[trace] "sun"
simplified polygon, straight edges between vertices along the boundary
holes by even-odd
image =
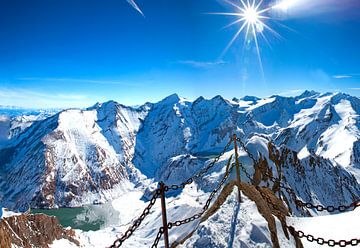
[[[259,21],[259,14],[255,11],[257,10],[253,8],[249,8],[244,11],[244,18],[247,22],[251,23],[255,23]]]
[[[241,33],[245,33],[244,42],[249,43],[253,41],[255,45],[260,66],[263,73],[260,51],[258,39],[258,34],[269,44],[264,32],[266,30],[275,35],[280,36],[265,22],[271,19],[268,12],[274,7],[264,7],[263,0],[240,0],[236,3],[229,0],[223,0],[234,8],[234,12],[229,12],[211,13],[218,15],[234,16],[236,20],[225,27],[226,28],[235,25],[239,25],[239,28],[235,34],[226,47],[221,55],[222,58],[227,51],[233,44],[238,37],[239,37]]]

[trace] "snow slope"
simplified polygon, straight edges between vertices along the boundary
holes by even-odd
[[[313,218],[302,218],[294,217],[288,218],[288,223],[296,228],[295,229],[303,231],[306,234],[311,234],[318,238],[320,237],[326,240],[332,239],[337,241],[342,240],[346,240],[359,239],[360,221],[360,207],[352,211],[345,213],[333,215],[312,217]],[[305,248],[317,248],[321,246],[308,241],[306,239],[302,239]]]

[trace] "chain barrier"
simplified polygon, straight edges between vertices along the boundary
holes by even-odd
[[[244,151],[246,152],[252,161],[253,161],[254,165],[258,162],[257,161],[254,157],[253,155],[248,149],[242,140],[238,137],[236,138],[237,142],[239,142]]]
[[[154,193],[148,205],[143,211],[141,215],[133,222],[132,226],[128,228],[128,229],[123,236],[119,238],[114,241],[113,245],[110,246],[110,248],[118,248],[122,245],[124,241],[128,239],[141,224],[147,215],[149,215],[150,211],[150,210],[154,205],[157,199],[160,195],[160,189],[157,189]]]
[[[177,190],[183,188],[187,185],[191,184],[194,180],[203,176],[204,175],[215,165],[228,149],[230,146],[233,140],[231,138],[220,154],[214,158],[212,162],[206,167],[201,170],[196,174],[188,179],[184,182],[179,185],[174,184],[170,186],[166,186],[167,188],[168,189],[173,190]]]
[[[109,248],[118,248],[122,245],[124,241],[128,239],[141,224],[145,218],[150,212],[150,210],[154,205],[157,199],[161,193],[160,189],[157,189],[153,195],[148,206],[144,209],[142,215],[134,221],[132,226],[128,228],[128,229],[123,236],[115,240],[113,244]],[[220,154],[216,157],[213,160],[208,166],[200,171],[200,172],[179,185],[164,186],[164,191],[166,192],[170,190],[175,190],[183,188],[187,185],[192,183],[195,179],[201,177],[205,174],[218,162],[220,158],[228,149],[232,142],[231,137],[229,141],[226,145]],[[230,172],[227,172],[224,177],[219,187],[212,192],[203,209],[202,213],[196,214],[189,218],[185,219],[181,221],[176,221],[173,226],[178,226],[189,222],[194,220],[200,218],[208,208],[211,201],[214,196],[221,186],[223,185],[230,174]],[[159,231],[152,247],[156,247],[164,232],[164,228],[162,226]],[[170,230],[172,226],[171,223],[168,223]],[[233,163],[229,171],[234,167]]]
[[[329,206],[315,205],[309,202],[304,202],[299,200],[294,190],[284,184],[281,180],[274,177],[267,172],[263,174],[268,177],[273,183],[277,183],[282,188],[291,196],[297,206],[302,208],[305,207],[310,209],[314,209],[318,211],[326,211],[330,213],[335,211],[344,212],[350,208],[354,209],[360,206],[360,198],[349,205],[342,205],[337,207]],[[172,222],[168,222],[166,227],[170,230],[171,228],[183,225],[201,218],[209,208],[212,201],[215,196],[223,186],[230,175],[232,170],[237,164],[233,162],[216,188],[211,193],[201,211],[190,217]],[[118,248],[122,245],[124,241],[131,237],[135,231],[150,212],[151,209],[154,205],[157,199],[161,194],[161,190],[157,189],[154,193],[147,207],[143,211],[141,215],[134,221],[131,227],[129,227],[123,236],[115,240],[113,244],[109,248]],[[360,244],[360,239],[343,240],[337,241],[330,239],[329,241],[322,238],[316,238],[312,235],[305,233],[285,224],[285,225],[293,235],[299,238],[305,238],[310,242],[315,242],[320,245],[326,244],[331,247],[336,245],[343,247],[350,245],[353,246]],[[163,191],[166,192],[170,190],[176,190],[182,188],[191,183],[196,179],[201,177],[207,173],[219,160],[229,148],[233,140],[231,138],[220,154],[214,158],[212,162],[209,165],[202,169],[196,174],[179,185],[174,184],[170,186],[164,186]],[[262,192],[259,186],[256,186],[256,188],[267,203],[271,205],[274,210],[281,211],[278,206],[272,202],[269,196]],[[236,140],[248,155],[256,166],[257,161],[238,136]],[[164,232],[164,227],[160,227],[154,242],[151,247],[156,248]],[[240,168],[253,185],[253,179],[241,162],[240,164]],[[229,161],[230,164],[231,157]]]
[[[251,184],[253,184],[253,180],[251,176],[244,166],[242,165],[244,164],[240,163],[240,168],[241,170],[250,181]]]
[[[319,238],[321,237],[315,238],[313,235],[309,234],[305,234],[304,232],[297,230],[292,226],[290,226],[285,223],[286,228],[288,228],[291,234],[292,232],[293,236],[295,236],[299,238],[305,238],[310,242],[315,242],[320,245],[324,245],[325,244],[331,247],[333,247],[337,245],[341,247],[345,247],[350,245],[352,246],[356,246],[360,243],[360,239],[343,240],[337,241],[336,241],[332,239],[326,240],[323,238]],[[259,186],[256,186],[256,188],[264,199],[265,199],[267,203],[271,205],[271,207],[275,210],[280,211],[279,207],[274,204],[269,197],[263,192],[261,190]]]
[[[297,206],[301,208],[315,209],[316,210],[320,212],[325,211],[329,212],[330,213],[337,211],[342,212],[344,212],[350,209],[354,209],[359,206],[360,202],[360,199],[357,200],[348,205],[341,205],[336,207],[331,205],[330,206],[316,205],[310,202],[304,202],[300,200],[297,196],[295,192],[292,188],[288,187],[279,179],[272,176],[267,172],[263,173],[274,183],[278,183],[280,187],[281,188],[285,189],[285,190],[291,197],[294,201],[296,205]],[[249,151],[245,145],[241,140],[240,138],[237,138],[237,140],[241,145],[241,146],[249,156],[254,163],[256,165],[256,161],[254,157]],[[250,176],[245,167],[241,165],[242,170],[248,178],[252,181]]]
[[[234,163],[233,162],[229,170],[227,171],[217,187],[212,191],[210,195],[202,209],[199,213],[197,213],[190,217],[180,220],[174,222],[170,222],[168,223],[168,227],[169,231],[172,227],[177,227],[186,224],[202,217],[203,215],[208,209],[216,193],[219,192],[219,191],[224,184],[228,178],[231,172],[231,170],[237,165]]]
[[[265,172],[265,175],[269,177],[272,182],[277,182],[281,188],[285,189],[287,193],[291,196],[295,203],[297,207],[303,208],[314,209],[320,212],[326,211],[330,213],[337,211],[340,212],[344,212],[350,209],[354,210],[355,208],[359,207],[360,203],[360,199],[357,200],[348,205],[332,206],[331,204],[330,206],[316,205],[310,202],[304,202],[300,200],[297,196],[295,192],[292,188],[288,187],[280,180],[271,176],[269,173]]]
[[[320,245],[327,245],[331,247],[338,246],[342,247],[351,246],[357,246],[359,243],[360,245],[360,239],[342,240],[336,241],[332,239],[326,240],[323,238],[317,237],[319,238],[317,238],[310,234],[305,234],[304,232],[297,230],[292,226],[286,226],[293,235],[299,238],[306,238],[307,241],[311,242],[315,242]]]
[[[349,205],[341,205],[337,207],[331,205],[329,206],[315,205],[311,203],[305,203],[299,200],[298,200],[295,202],[297,206],[301,207],[305,207],[309,209],[314,209],[321,212],[322,211],[326,211],[330,213],[337,211],[342,212],[344,212],[350,209],[354,210],[356,208],[360,206],[360,200],[354,202]]]

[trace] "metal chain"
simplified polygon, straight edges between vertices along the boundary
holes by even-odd
[[[220,154],[214,158],[212,162],[206,167],[201,170],[196,174],[188,179],[184,182],[179,185],[174,184],[170,186],[168,186],[166,191],[170,189],[171,190],[177,190],[183,188],[187,185],[191,184],[194,180],[203,176],[204,175],[215,165],[228,149],[230,146],[233,140],[231,138]]]
[[[299,238],[305,238],[310,242],[315,242],[320,245],[324,245],[324,244],[329,246],[332,247],[337,245],[341,247],[345,247],[349,245],[354,246],[358,246],[356,245],[360,244],[360,239],[343,240],[337,241],[331,239],[327,240],[323,238],[315,238],[313,235],[309,234],[305,234],[304,232],[297,230],[292,226],[290,226],[285,223],[285,225],[293,235]],[[261,195],[267,202],[267,203],[271,205],[274,210],[280,211],[279,207],[274,204],[273,203],[269,197],[265,193],[261,191],[259,186],[255,186]]]
[[[244,166],[243,165],[242,163],[238,163],[240,164],[240,168],[242,172],[246,175],[246,177],[250,180],[251,184],[253,184],[253,180],[251,176]]]
[[[351,246],[357,246],[359,243],[360,245],[360,239],[342,240],[336,241],[332,239],[326,240],[323,238],[315,238],[313,235],[309,234],[305,234],[304,232],[297,230],[292,226],[290,226],[286,225],[286,226],[293,235],[299,238],[305,238],[310,242],[315,242],[320,245],[327,245],[331,247],[338,246],[342,247]]]
[[[354,210],[356,208],[360,206],[360,200],[354,202],[349,205],[341,205],[337,207],[331,205],[329,206],[315,205],[309,202],[306,203],[301,201],[302,200],[298,200],[295,202],[297,206],[301,207],[305,207],[309,209],[315,209],[318,211],[326,211],[330,213],[335,211],[344,212],[350,209]]]
[[[351,203],[350,205],[341,205],[337,207],[333,206],[314,205],[313,203],[309,202],[304,202],[298,199],[298,198],[295,192],[292,188],[286,186],[281,180],[276,178],[272,176],[267,172],[263,173],[274,183],[278,183],[281,188],[285,189],[288,194],[292,197],[296,205],[301,208],[305,207],[309,209],[314,209],[321,212],[322,211],[326,211],[330,213],[337,211],[341,212],[345,212],[349,209],[354,209],[359,206],[360,199]],[[249,151],[245,145],[241,140],[240,138],[237,138],[237,140],[241,145],[241,146],[249,156],[256,165],[256,161],[254,157]],[[242,165],[241,168],[250,180],[250,178],[246,170]]]
[[[176,226],[177,227],[186,224],[202,217],[203,215],[208,209],[211,203],[211,202],[215,196],[216,193],[219,192],[220,189],[224,184],[228,178],[232,169],[234,168],[236,164],[234,163],[232,163],[232,165],[228,171],[227,171],[217,187],[212,191],[210,195],[202,209],[199,213],[197,213],[190,217],[180,220],[174,222],[170,222],[169,221],[168,226],[169,231],[171,228]]]
[[[355,209],[355,208],[360,207],[360,199],[347,206],[342,205],[338,207],[330,206],[325,207],[321,205],[313,205],[312,203],[304,202],[298,199],[295,192],[292,188],[288,187],[279,179],[272,176],[267,172],[264,173],[274,183],[278,183],[281,188],[285,189],[288,194],[293,198],[296,205],[300,207],[304,207],[321,211],[325,211],[332,212],[336,211],[343,212],[351,208]],[[217,187],[212,191],[203,208],[199,213],[185,219],[173,222],[169,222],[167,227],[170,229],[175,226],[181,226],[197,219],[201,218],[208,209],[215,195],[221,188],[229,177],[231,170],[237,165],[232,162],[230,169],[227,171]],[[124,235],[116,240],[110,248],[119,248],[125,240],[129,238],[140,225],[147,215],[149,215],[151,209],[154,205],[161,193],[159,188],[154,193],[147,207],[143,211],[139,218],[134,221],[132,226],[128,228]],[[312,235],[306,235],[301,231],[295,230],[294,227],[285,225],[293,235],[302,238],[306,238],[310,243],[315,241],[320,245],[325,244],[332,246],[338,245],[342,247],[349,245],[355,246],[360,244],[360,239],[353,239],[349,241],[343,240],[337,241],[331,240],[325,240],[322,238],[316,238]],[[222,155],[226,152],[233,140],[231,138],[217,158],[216,156],[210,164],[192,177],[179,185],[165,186],[165,191],[180,189],[191,183],[196,179],[203,176],[205,174],[217,163]],[[236,139],[255,165],[257,161],[247,148],[240,138],[236,138]],[[262,196],[275,210],[280,211],[280,210],[271,200],[266,194],[261,191],[259,186],[256,187]],[[164,228],[161,227],[151,248],[156,248],[164,232]],[[251,176],[241,162],[240,167],[248,179],[252,182],[254,181]]]
[[[264,175],[268,177],[273,183],[278,183],[280,188],[286,189],[285,190],[293,199],[295,203],[298,201],[298,198],[295,192],[292,188],[288,187],[279,179],[274,177],[267,172],[264,172]]]
[[[160,196],[160,191],[158,188],[150,201],[150,204],[146,207],[141,215],[138,219],[134,221],[133,225],[127,230],[123,236],[114,241],[113,245],[109,248],[117,248],[121,246],[125,240],[129,238],[133,233],[140,225],[143,220],[150,212],[150,210],[155,203],[157,198]],[[195,175],[179,185],[165,186],[164,190],[166,191],[172,190],[176,190],[180,188],[184,188],[186,185],[190,184],[197,178],[201,177],[205,174],[218,162],[220,158],[228,149],[232,142],[231,138],[220,154],[216,157],[213,160],[208,166]],[[187,223],[196,219],[200,218],[209,206],[211,199],[206,202],[206,208],[201,214],[197,214],[185,220],[181,221],[182,224]],[[156,247],[163,233],[163,227],[161,227],[152,247]],[[221,184],[218,188],[225,182],[229,175],[229,173],[227,173],[221,182]],[[216,193],[219,189],[215,190],[210,194],[210,198],[212,199]],[[169,229],[173,226],[170,223],[167,225],[171,226]],[[175,223],[178,224],[178,222]]]
[[[236,139],[237,143],[238,141],[239,143],[242,148],[248,155],[253,162],[254,166],[257,164],[257,161],[247,148],[240,138],[238,136]],[[240,168],[244,173],[248,179],[249,179],[252,184],[253,184],[253,180],[252,176],[251,176],[243,165],[244,164],[240,163]]]
[[[151,247],[152,248],[156,248],[161,238],[163,233],[164,233],[164,228],[162,227],[160,227],[157,235]]]
[[[114,241],[113,245],[110,246],[110,248],[118,248],[122,245],[125,240],[129,238],[140,225],[147,215],[149,215],[150,211],[150,210],[154,205],[157,199],[160,195],[160,189],[157,189],[154,193],[148,205],[143,211],[141,215],[133,222],[132,226],[128,228],[128,229],[123,236],[119,238]]]
[[[330,205],[331,206],[315,205],[310,202],[304,202],[300,200],[299,199],[296,194],[294,190],[288,187],[280,180],[271,176],[269,173],[265,172],[265,175],[269,177],[272,182],[277,182],[281,188],[285,189],[288,194],[292,197],[295,203],[298,207],[303,208],[314,209],[320,212],[325,211],[329,212],[330,213],[337,211],[342,212],[344,212],[350,209],[354,210],[356,208],[360,205],[360,199],[357,200],[348,205],[341,205],[337,207]]]
[[[246,152],[252,161],[253,161],[254,165],[258,162],[257,161],[254,157],[252,153],[250,153],[250,151],[248,149],[239,137],[236,138],[237,142],[239,142],[244,151]]]
[[[269,204],[274,208],[272,209],[278,210],[276,211],[281,211],[279,207],[272,202],[268,195],[267,195],[262,191],[261,190],[259,186],[256,186],[256,188],[261,195],[267,202]]]

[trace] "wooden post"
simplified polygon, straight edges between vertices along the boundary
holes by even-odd
[[[168,228],[168,227],[166,211],[165,191],[165,184],[162,182],[160,182],[161,199],[162,215],[163,226],[164,236],[164,240],[165,248],[169,248]]]
[[[242,201],[241,197],[241,193],[240,189],[241,185],[240,168],[240,166],[238,156],[237,138],[236,134],[235,133],[233,136],[234,142],[235,157],[236,169],[236,174],[238,187],[238,200],[240,204]]]

